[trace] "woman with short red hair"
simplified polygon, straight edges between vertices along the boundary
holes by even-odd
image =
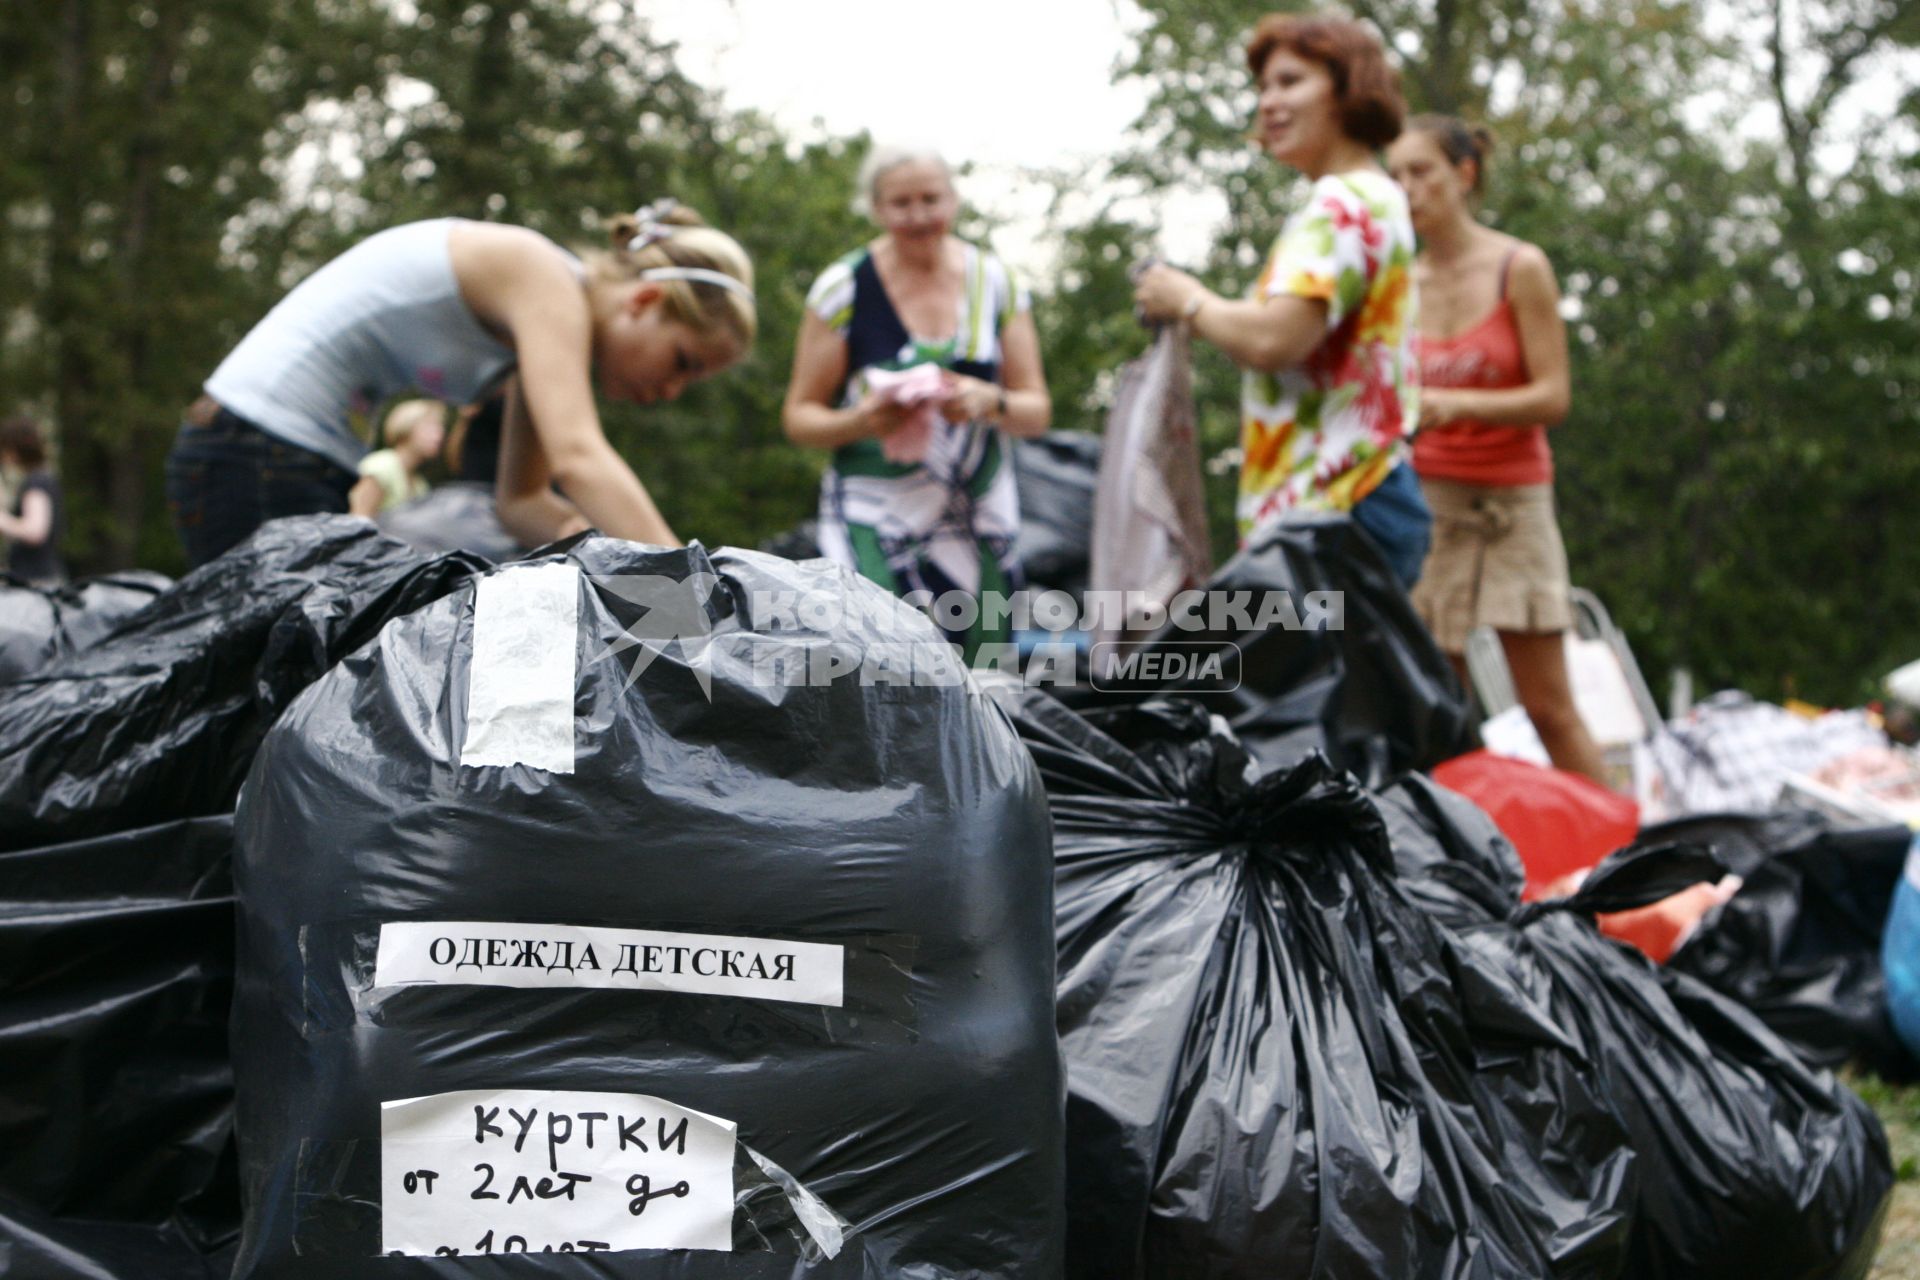
[[[1379,545],[1398,577],[1410,587],[1424,558],[1432,522],[1406,458],[1405,439],[1417,413],[1411,268],[1416,248],[1405,196],[1387,175],[1375,154],[1399,135],[1405,111],[1396,76],[1372,32],[1350,19],[1275,14],[1261,20],[1248,43],[1246,60],[1258,86],[1257,135],[1265,152],[1313,181],[1306,202],[1288,218],[1249,297],[1223,299],[1187,273],[1160,264],[1145,271],[1136,287],[1136,302],[1149,320],[1181,320],[1243,368],[1242,459],[1238,519],[1243,542],[1272,523],[1306,512],[1347,512]]]

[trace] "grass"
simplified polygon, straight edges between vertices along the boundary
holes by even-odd
[[[1920,1086],[1900,1088],[1868,1076],[1850,1078],[1849,1083],[1879,1114],[1887,1131],[1897,1182],[1882,1244],[1869,1280],[1920,1280]]]

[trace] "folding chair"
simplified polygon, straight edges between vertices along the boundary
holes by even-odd
[[[1617,788],[1636,796],[1645,811],[1660,812],[1664,787],[1649,742],[1663,724],[1661,714],[1628,643],[1598,598],[1585,588],[1574,588],[1571,593],[1575,625],[1567,636],[1568,672],[1578,710],[1601,750]],[[1537,738],[1525,720],[1498,637],[1492,628],[1482,627],[1470,634],[1465,654],[1470,684],[1496,738]],[[1538,749],[1538,758],[1544,762],[1544,749]]]

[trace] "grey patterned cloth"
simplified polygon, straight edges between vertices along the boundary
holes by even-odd
[[[1675,814],[1765,810],[1773,807],[1789,775],[1810,773],[1826,763],[1865,747],[1889,745],[1885,736],[1861,711],[1832,711],[1812,720],[1731,689],[1703,700],[1657,735],[1651,745]]]

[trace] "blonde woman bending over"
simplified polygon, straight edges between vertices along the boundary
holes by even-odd
[[[452,403],[476,403],[512,379],[497,491],[501,519],[530,546],[593,525],[615,536],[670,546],[679,542],[646,488],[605,437],[594,395],[648,404],[674,399],[693,382],[737,362],[754,338],[756,318],[750,261],[734,240],[667,200],[613,222],[611,248],[578,256],[530,229],[451,218],[403,225],[372,236],[308,277],[250,332],[204,384],[212,408],[185,423],[167,462],[167,495],[176,527],[194,566],[220,555],[270,518],[346,509],[365,448],[350,427],[350,417],[412,390]]]

